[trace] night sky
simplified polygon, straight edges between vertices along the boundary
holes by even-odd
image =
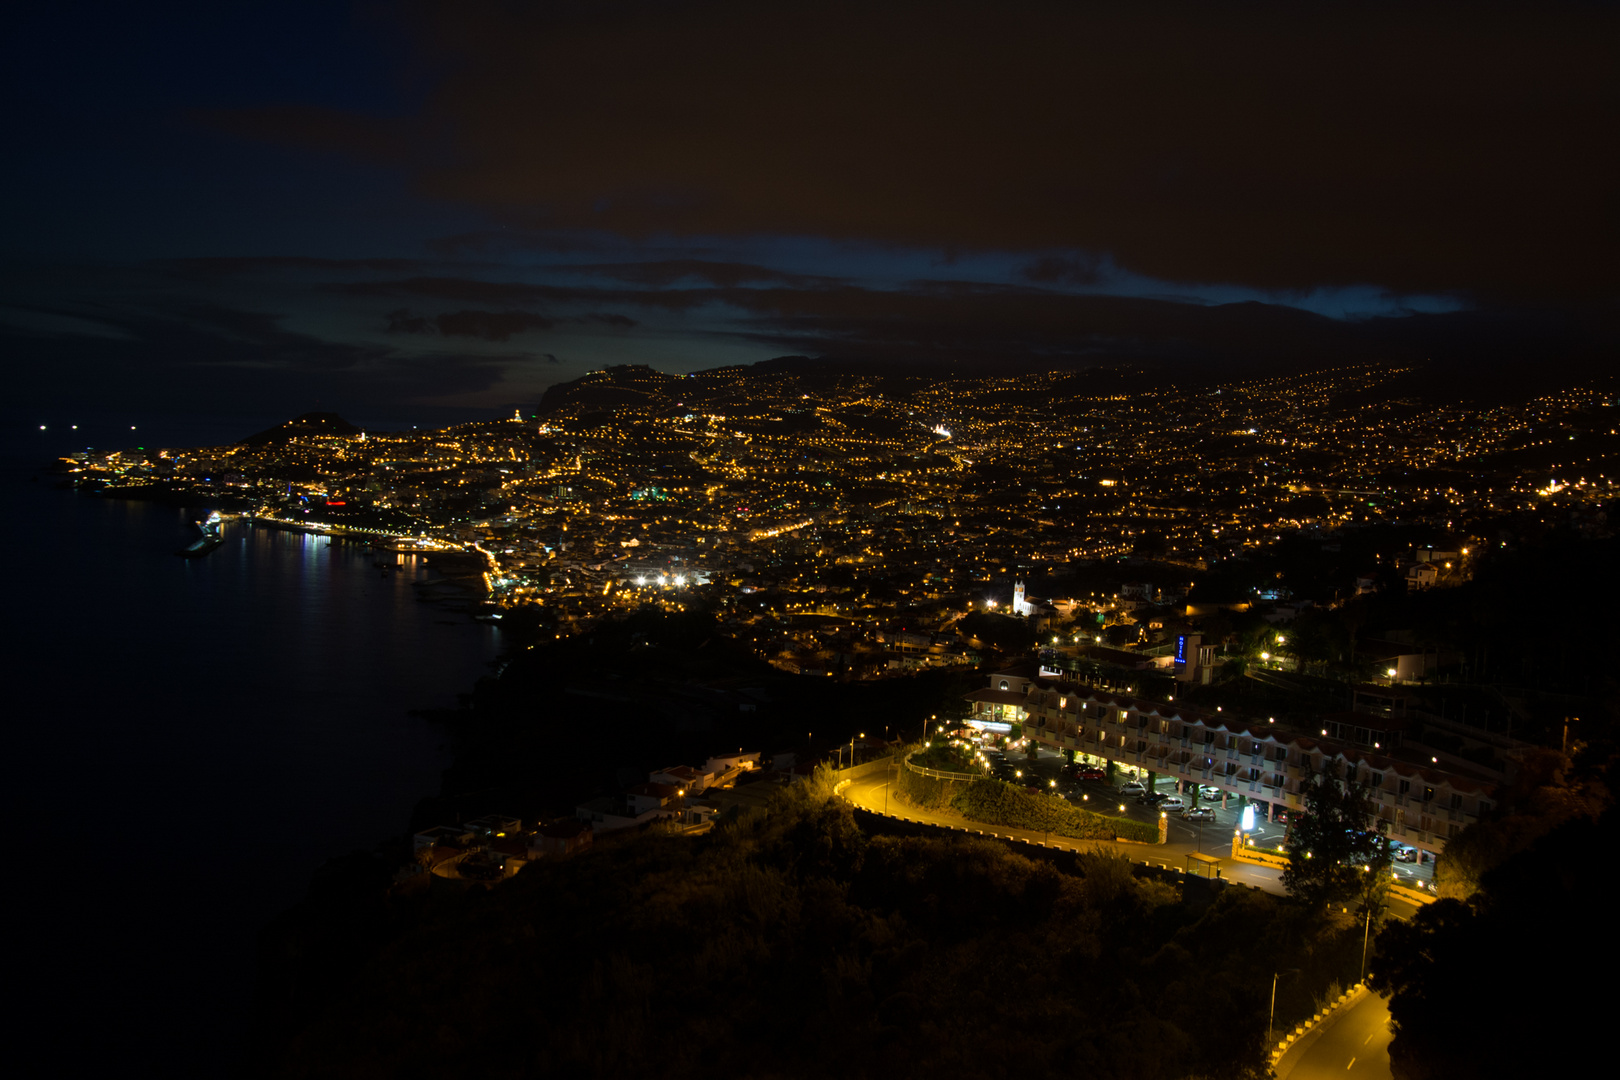
[[[82,422],[87,432],[180,430],[180,417],[208,417],[226,432],[321,407],[372,425],[446,422],[500,414],[587,370],[626,362],[684,371],[798,354],[920,370],[1003,371],[1125,362],[1198,377],[1371,358],[1430,361],[1475,383],[1516,373],[1610,371],[1616,337],[1617,94],[1614,5],[898,3],[264,3],[96,4],[62,0],[13,15],[0,43],[12,151],[0,176],[0,326],[9,431]]]

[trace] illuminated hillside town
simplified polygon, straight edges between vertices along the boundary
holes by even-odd
[[[1509,627],[1529,609],[1558,610],[1571,571],[1606,581],[1619,442],[1612,385],[1587,386],[1486,407],[1411,386],[1412,369],[1372,363],[1292,376],[1166,386],[1131,368],[999,378],[901,377],[781,361],[677,376],[638,366],[594,371],[501,418],[434,430],[364,431],[334,413],[308,413],[229,446],[78,450],[56,464],[80,497],[151,500],[186,508],[199,536],[175,554],[196,561],[264,529],[353,552],[376,578],[404,577],[416,599],[500,629],[503,658],[446,723],[478,734],[457,756],[474,792],[419,806],[407,846],[377,864],[400,902],[441,888],[521,889],[526,868],[588,862],[646,835],[703,838],[741,821],[775,818],[797,790],[842,804],[875,832],[920,828],[1097,859],[1106,848],[1181,891],[1242,886],[1350,920],[1332,931],[1347,977],[1376,936],[1385,967],[1405,919],[1476,896],[1518,836],[1599,813],[1606,797],[1570,765],[1601,732],[1605,679],[1549,636],[1512,637]],[[601,769],[565,780],[536,769],[581,714],[602,734]],[[1279,1062],[1307,1029],[1271,1026],[1263,1046]]]
[[[608,369],[549,392],[543,405],[505,420],[430,431],[362,432],[335,416],[311,414],[233,447],[84,450],[63,463],[81,489],[132,497],[219,498],[244,521],[369,540],[394,551],[460,551],[476,557],[492,606],[540,605],[561,633],[574,633],[610,613],[650,603],[678,607],[698,591],[758,653],[792,669],[864,679],[898,667],[972,662],[979,649],[958,624],[970,612],[1004,612],[1068,630],[1052,647],[1081,658],[1099,644],[1141,655],[1170,646],[1187,622],[1234,605],[1282,626],[1311,606],[1335,605],[1401,577],[1405,589],[1443,587],[1468,578],[1471,551],[1512,544],[1515,522],[1567,521],[1590,532],[1608,529],[1600,504],[1614,495],[1612,394],[1582,388],[1488,411],[1378,396],[1402,370],[1365,365],[1316,374],[1186,389],[1099,390],[1096,374],[966,380],[765,374],[730,368],[678,377],[639,367]],[[1202,602],[1200,586],[1304,545],[1339,575],[1308,590],[1287,570]],[[1387,544],[1350,565],[1354,537],[1385,528],[1425,537]],[[1072,571],[1089,584],[1042,600],[1036,583]],[[1300,659],[1282,644],[1267,664],[1293,668]]]
[[[558,641],[630,611],[706,609],[737,644],[786,674],[841,681],[881,680],[933,669],[993,671],[962,703],[960,731],[1050,758],[1240,810],[1264,828],[1299,814],[1304,783],[1328,760],[1370,792],[1379,826],[1423,879],[1448,840],[1490,807],[1521,746],[1513,701],[1481,702],[1469,671],[1483,661],[1409,626],[1354,626],[1358,601],[1375,593],[1440,591],[1468,581],[1482,552],[1501,553],[1552,524],[1595,538],[1613,535],[1603,507],[1615,494],[1613,393],[1582,387],[1491,410],[1397,395],[1404,369],[1366,364],[1315,374],[1176,388],[1151,385],[1132,370],[953,380],[734,368],[673,377],[642,366],[599,370],[501,421],[402,433],[359,430],[333,414],[308,414],[230,447],[81,451],[61,463],[81,491],[220,505],[187,555],[207,555],[225,527],[294,529],[373,546],[381,572],[420,555],[476,598],[480,620],[524,617]],[[1235,679],[1270,692],[1265,716],[1222,695]],[[671,812],[669,792],[632,812],[618,799],[621,825]],[[1333,635],[1335,613],[1352,619],[1349,639]]]

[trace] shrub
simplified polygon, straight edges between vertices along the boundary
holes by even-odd
[[[1046,832],[1070,838],[1111,840],[1117,838],[1153,843],[1158,840],[1158,829],[1150,824],[1101,815],[1074,807],[1055,797],[1030,793],[998,780],[985,779],[975,781],[960,789],[951,800],[950,806],[970,819],[985,823]]]

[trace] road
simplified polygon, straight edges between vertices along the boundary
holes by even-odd
[[[1191,836],[1162,845],[1108,842],[1052,837],[1042,832],[968,822],[958,815],[925,810],[886,800],[887,789],[895,774],[888,771],[852,781],[841,794],[856,806],[880,813],[888,812],[909,820],[978,831],[1068,850],[1089,850],[1098,846],[1117,851],[1136,861],[1143,861],[1173,869],[1186,869],[1186,855],[1199,849],[1197,838],[1191,827],[1186,827]],[[1203,851],[1222,858],[1221,875],[1234,883],[1254,886],[1281,895],[1280,873],[1269,868],[1231,861],[1229,833],[1217,826],[1209,826],[1214,835],[1205,837]],[[1178,821],[1172,823],[1173,837],[1175,828],[1184,824]]]
[[[1392,1077],[1388,1047],[1392,1039],[1386,1001],[1379,994],[1367,992],[1359,1001],[1332,1017],[1317,1035],[1308,1037],[1284,1055],[1276,1070],[1277,1080],[1319,1080],[1345,1078],[1352,1080],[1388,1080]]]
[[[906,819],[1071,850],[1112,849],[1136,861],[1185,870],[1188,854],[1201,850],[1221,858],[1221,876],[1231,881],[1283,896],[1280,871],[1230,859],[1230,838],[1236,815],[1231,810],[1220,810],[1204,837],[1197,834],[1200,827],[1172,818],[1166,845],[1071,840],[1033,831],[968,822],[960,816],[903,805],[887,797],[896,772],[886,771],[848,782],[840,794],[855,806],[878,813],[888,813]],[[1316,1033],[1289,1051],[1278,1064],[1277,1077],[1304,1080],[1330,1076],[1383,1080],[1390,1077],[1388,1046],[1392,1038],[1387,1007],[1380,995],[1366,992],[1356,1003],[1336,1015]],[[1155,820],[1157,813],[1133,802],[1102,783],[1073,785],[1070,801],[1079,806],[1126,807],[1125,815],[1139,820]],[[1388,912],[1396,918],[1407,919],[1415,912],[1414,904],[1391,897]],[[1019,762],[1021,768],[1033,767],[1042,780],[1054,779],[1036,763]]]
[[[860,808],[947,827],[963,828],[1070,850],[1089,850],[1099,845],[1140,861],[1172,869],[1187,870],[1189,853],[1199,852],[1220,858],[1220,876],[1234,883],[1253,887],[1278,895],[1285,895],[1280,870],[1230,859],[1231,839],[1237,816],[1234,809],[1216,809],[1217,821],[1203,826],[1185,822],[1173,815],[1169,820],[1168,843],[1161,845],[1071,840],[1039,832],[969,822],[954,813],[943,813],[906,806],[887,798],[887,790],[896,773],[888,770],[855,780],[842,790],[842,795]],[[1146,822],[1157,821],[1157,812],[1122,796],[1105,782],[1074,783],[1060,779],[1060,790],[1065,790],[1074,806],[1117,813],[1122,804],[1125,817]],[[1044,755],[1036,761],[1017,760],[1017,767],[1033,772],[1039,784],[1057,779],[1061,760],[1055,755]],[[1415,912],[1415,904],[1391,897],[1387,908],[1392,916],[1406,920]],[[1161,791],[1170,787],[1161,781]]]

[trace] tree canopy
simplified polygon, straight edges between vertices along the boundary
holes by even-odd
[[[1389,995],[1396,1036],[1390,1047],[1392,1070],[1401,1080],[1440,1080],[1447,1077],[1517,1078],[1547,1073],[1547,1039],[1557,1039],[1560,1053],[1577,1062],[1584,1057],[1580,1044],[1595,1054],[1600,1016],[1608,1011],[1606,996],[1575,979],[1561,985],[1546,977],[1555,958],[1577,957],[1579,970],[1607,973],[1620,958],[1620,949],[1610,928],[1612,868],[1607,857],[1620,837],[1620,818],[1612,809],[1597,821],[1582,816],[1567,821],[1482,876],[1481,890],[1469,900],[1443,899],[1421,909],[1409,922],[1392,921],[1379,933],[1371,986]]]
[[[1291,824],[1289,847],[1289,864],[1281,880],[1290,893],[1315,909],[1330,904],[1343,903],[1354,898],[1371,900],[1385,880],[1389,860],[1388,843],[1375,829],[1372,807],[1362,786],[1324,772],[1314,774],[1302,787],[1303,816]]]

